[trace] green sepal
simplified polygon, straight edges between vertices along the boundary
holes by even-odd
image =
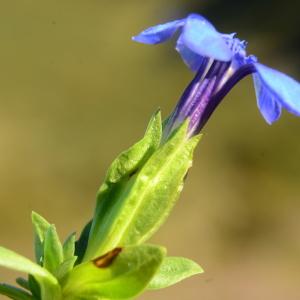
[[[199,274],[204,272],[202,268],[195,262],[189,259],[181,257],[166,257],[163,261],[160,267],[148,286],[147,289],[160,289],[165,288],[183,280],[194,275]]]
[[[44,262],[43,266],[50,272],[55,275],[60,265],[63,261],[63,248],[59,239],[56,229],[54,225],[51,225],[47,230],[45,235],[44,246]]]
[[[76,240],[75,237],[76,237],[75,233],[72,233],[66,240],[63,245],[63,254],[64,260],[70,259],[74,257],[75,249],[75,244]]]
[[[28,280],[24,279],[26,278],[19,277],[17,278],[16,279],[16,283],[21,287],[29,291],[30,291],[30,288]]]
[[[120,230],[120,237],[119,244],[124,245],[141,243],[146,241],[156,232],[166,219],[171,211],[183,188],[184,180],[189,169],[192,165],[193,153],[201,137],[198,135],[188,140],[187,136],[188,122],[185,122],[165,144],[156,151],[138,175],[128,197],[126,207],[123,208],[122,213],[119,217],[116,228]]]
[[[89,236],[93,220],[90,220],[85,226],[82,231],[79,238],[75,243],[75,256],[77,256],[77,260],[76,260],[75,264],[79,264],[81,263],[85,253],[88,243]]]
[[[115,183],[121,180],[122,178],[132,174],[147,161],[147,160],[158,147],[159,146],[162,134],[161,115],[160,111],[157,111],[153,116],[150,121],[145,134],[142,139],[127,150],[121,153],[113,162],[107,172],[105,180],[107,184],[111,183]]]
[[[149,245],[141,245],[139,246],[131,246],[124,248],[117,248],[94,260],[77,265],[71,272],[63,284],[63,299],[79,299],[83,300],[98,299],[128,299],[134,297],[142,292],[146,288],[162,262],[165,255],[165,249],[161,247]]]
[[[166,142],[157,149],[138,172],[128,180],[122,181],[111,190],[105,183],[101,188],[96,209],[95,218],[90,236],[88,247],[84,259],[87,260],[102,254],[115,247],[137,244],[146,241],[160,226],[164,222],[171,210],[183,187],[184,178],[192,163],[193,152],[201,136],[195,136],[189,139],[187,136],[188,124],[187,120],[182,126],[178,128],[170,138]]]
[[[30,294],[23,290],[13,286],[6,284],[0,283],[0,294],[4,295],[10,298],[10,299],[19,300],[32,300],[34,299]]]
[[[41,298],[41,288],[37,280],[30,274],[28,276],[28,282],[30,290],[35,299],[36,299],[40,300]]]
[[[41,289],[42,300],[49,300],[58,299],[54,297],[60,297],[60,287],[56,278],[48,271],[37,264],[26,258],[6,248],[0,247],[0,266],[15,270],[16,271],[27,273],[32,275],[38,282]]]
[[[75,237],[75,233],[72,233],[66,240],[63,245],[63,260],[57,268],[55,272],[56,277],[60,280],[65,276],[72,270],[77,259],[77,256],[74,255],[75,251],[75,241],[76,243]]]
[[[97,248],[102,242],[104,238],[109,232],[109,228],[103,224],[103,220],[106,220],[113,212],[118,197],[127,190],[136,174],[143,166],[159,146],[161,138],[162,132],[161,115],[159,110],[158,112],[154,114],[150,121],[145,134],[143,138],[126,151],[120,154],[111,165],[108,171],[105,179],[98,192],[97,199],[97,203],[91,228],[89,238],[88,247],[86,251],[84,259],[87,260],[96,256]],[[114,247],[108,247],[107,250],[111,249]]]
[[[50,226],[50,224],[41,216],[35,212],[33,211],[31,216],[33,227],[34,225],[35,239],[35,253],[36,261],[41,265],[42,265],[44,252],[44,248],[43,244],[45,237],[46,232]]]
[[[63,280],[64,277],[68,275],[73,268],[77,258],[75,255],[74,257],[64,260],[59,266],[56,272],[56,276],[59,281]]]
[[[16,279],[16,283],[21,287],[26,290],[30,292],[35,300],[40,300],[41,298],[41,291],[40,287],[38,283],[33,276],[29,274],[28,276],[28,280],[24,279],[26,278],[19,277]]]

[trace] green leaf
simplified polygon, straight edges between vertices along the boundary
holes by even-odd
[[[4,267],[18,271],[31,274],[39,277],[48,279],[51,282],[55,283],[57,281],[56,280],[49,272],[30,260],[10,250],[0,246],[0,266]]]
[[[67,239],[64,243],[63,248],[63,260],[61,264],[59,266],[56,272],[56,276],[60,281],[65,276],[72,270],[77,259],[77,258],[78,257],[74,256],[75,248],[75,233],[72,233]]]
[[[200,136],[196,136],[190,139],[186,139],[186,132],[188,124],[186,122],[170,140],[159,149],[155,153],[147,163],[139,174],[131,191],[131,193],[127,200],[126,208],[124,207],[116,225],[116,229],[120,237],[119,244],[124,245],[141,243],[146,241],[154,234],[167,218],[183,188],[185,176],[192,165],[193,152],[200,139]]]
[[[94,217],[90,233],[88,247],[85,254],[85,260],[92,258],[100,253],[96,251],[100,243],[101,244],[104,238],[110,232],[110,224],[106,225],[107,219],[111,219],[110,216],[115,214],[115,206],[120,206],[116,202],[117,198],[123,195],[131,184],[136,175],[149,159],[159,146],[161,138],[162,131],[161,116],[159,111],[152,118],[149,124],[143,139],[121,154],[117,158],[112,164],[108,171],[104,182],[99,190],[97,198],[97,205],[95,210]],[[108,246],[102,254],[110,249],[115,248]]]
[[[45,235],[44,246],[44,267],[53,274],[56,275],[56,271],[57,272],[60,265],[63,261],[63,248],[59,239],[56,229],[54,225],[51,225],[47,230]]]
[[[142,139],[127,150],[123,152],[114,160],[109,169],[107,173],[105,181],[108,183],[114,183],[118,182],[122,178],[135,172],[140,166],[144,164],[147,160],[158,147],[160,143],[162,132],[161,117],[160,110],[153,115],[150,121],[143,139]]]
[[[33,300],[34,298],[28,293],[23,290],[7,284],[1,284],[0,282],[0,294],[4,295],[12,299],[17,300]]]
[[[29,274],[28,278],[28,282],[30,289],[31,292],[35,299],[36,299],[40,300],[41,298],[41,288],[39,284],[35,278],[31,275]]]
[[[21,277],[17,277],[19,278],[16,278],[16,283],[21,287],[29,291],[30,291],[30,288],[28,280],[25,279]]]
[[[60,289],[58,285],[57,279],[50,273],[45,269],[28,259],[10,250],[0,246],[0,266],[15,270],[21,272],[28,273],[34,276],[39,283],[41,287],[42,291],[42,300],[52,300],[56,298],[52,298],[60,294]]]
[[[148,245],[143,245],[139,246],[132,246],[124,248],[117,248],[89,262],[83,263],[75,267],[66,279],[66,281],[63,286],[63,295],[64,299],[79,299],[83,300],[108,298],[111,299],[126,299],[134,297],[143,291],[149,283],[161,264],[165,255],[164,248]]]
[[[153,278],[147,288],[148,289],[161,289],[172,285],[194,275],[198,274],[203,273],[203,269],[199,265],[193,261],[185,258],[179,257],[166,257],[160,267],[158,271]]]
[[[32,212],[32,222],[34,227],[35,233],[35,251],[36,261],[40,264],[42,264],[43,256],[44,253],[43,244],[45,237],[46,232],[50,226],[50,224],[41,216],[35,212]]]
[[[74,257],[72,257],[63,261],[60,265],[56,273],[56,277],[57,277],[59,281],[63,280],[64,277],[73,269],[75,262],[77,258],[75,255]]]
[[[70,259],[74,257],[75,247],[75,233],[72,233],[66,240],[63,245],[63,254],[64,260]]]
[[[77,256],[77,259],[75,264],[80,264],[84,256],[88,243],[89,236],[92,224],[92,220],[91,219],[85,226],[81,233],[80,238],[76,241],[75,246],[75,256]]]
[[[185,122],[171,137],[168,141],[157,149],[139,171],[128,181],[121,181],[118,186],[110,190],[104,185],[99,196],[93,225],[88,246],[84,260],[87,260],[102,254],[115,247],[130,245],[141,243],[149,239],[165,220],[173,207],[183,187],[184,178],[192,163],[193,152],[201,136],[196,136],[190,139],[187,138],[187,134],[188,122]]]

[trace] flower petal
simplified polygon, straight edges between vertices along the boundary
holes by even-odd
[[[146,44],[156,44],[164,42],[171,38],[175,33],[178,29],[184,25],[185,19],[179,19],[181,20],[177,20],[163,24],[160,24],[149,28],[141,32],[141,33],[136,36],[132,37],[134,41]]]
[[[255,67],[257,71],[257,76],[259,77],[260,83],[267,92],[284,108],[291,113],[295,115],[300,116],[300,86],[299,82],[284,74],[278,71],[268,67],[259,63],[254,63]]]
[[[195,72],[198,71],[203,62],[207,60],[207,59],[200,55],[192,51],[188,48],[187,48],[183,42],[181,37],[179,37],[179,38],[176,45],[176,49],[180,54],[182,58],[185,63],[191,70]]]
[[[222,61],[228,61],[232,58],[233,54],[226,42],[221,33],[217,32],[213,25],[203,17],[196,14],[192,14],[187,17],[183,30],[181,37],[184,45],[194,52],[200,55]]]
[[[253,77],[256,94],[257,100],[257,104],[261,113],[266,121],[270,125],[274,122],[278,120],[281,114],[281,106],[276,100],[276,99],[272,93],[266,88],[265,87],[258,74],[253,74]]]

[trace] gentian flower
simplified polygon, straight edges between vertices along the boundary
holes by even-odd
[[[176,49],[189,68],[197,74],[184,92],[174,111],[168,119],[164,132],[167,136],[187,118],[190,118],[189,136],[200,132],[210,116],[224,97],[233,87],[239,81],[247,75],[253,75],[258,107],[266,122],[271,124],[280,118],[282,108],[295,115],[300,117],[300,84],[289,76],[259,63],[256,57],[252,55],[247,56],[246,49],[247,43],[236,38],[234,34],[225,34],[218,32],[210,22],[200,15],[190,14],[186,18],[151,27],[143,31],[132,40],[147,44],[156,44],[168,41],[177,31],[181,31],[176,44]]]

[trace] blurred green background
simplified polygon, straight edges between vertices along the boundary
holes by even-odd
[[[152,47],[132,43],[130,37],[148,26],[186,15],[192,11],[205,14],[223,32],[238,31],[239,37],[249,41],[248,51],[257,55],[262,62],[300,78],[299,65],[300,31],[298,14],[300,6],[299,1],[190,1],[168,0],[164,1],[50,0],[11,0],[1,2],[0,19],[0,102],[0,244],[32,258],[32,231],[29,214],[34,209],[56,225],[62,237],[73,231],[79,231],[92,214],[96,191],[110,163],[116,155],[141,137],[151,114],[160,106],[165,117],[169,113],[192,76],[173,49],[173,43]],[[195,259],[207,272],[160,292],[147,293],[140,299],[266,300],[299,299],[300,289],[300,138],[300,120],[286,113],[274,126],[267,126],[257,110],[252,80],[248,78],[234,88],[210,120],[204,131],[205,135],[198,148],[194,163],[181,198],[169,219],[152,241],[167,246],[170,255],[184,256]],[[12,282],[15,273],[0,269],[0,280]]]

